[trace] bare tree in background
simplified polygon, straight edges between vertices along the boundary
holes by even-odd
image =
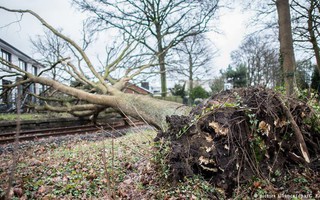
[[[260,30],[270,29],[274,30],[278,29],[278,25],[280,26],[279,37],[282,46],[280,51],[282,55],[281,59],[284,65],[283,74],[286,83],[285,84],[287,89],[293,88],[288,86],[289,81],[294,83],[294,74],[295,68],[293,51],[293,47],[289,47],[294,46],[299,53],[304,52],[308,54],[306,56],[308,60],[312,57],[316,57],[317,65],[319,66],[320,59],[319,52],[319,30],[318,30],[320,18],[319,17],[320,8],[318,0],[313,0],[307,1],[303,0],[283,1],[274,0],[275,6],[268,1],[254,1],[246,2],[246,5],[251,9],[255,9],[257,14],[255,18],[255,24],[260,24],[261,26]],[[293,46],[288,44],[292,43],[290,37],[293,37]],[[276,24],[276,18],[278,18],[279,24]],[[309,54],[312,48],[313,53]],[[274,14],[278,13],[278,17]]]
[[[175,62],[171,63],[170,70],[171,73],[177,74],[188,79],[188,90],[192,90],[194,86],[194,80],[196,79],[201,80],[207,76],[212,69],[212,66],[210,66],[210,62],[213,58],[215,53],[211,50],[210,46],[210,41],[203,35],[196,35],[191,37],[187,38],[174,48],[174,52],[176,53],[177,57]]]
[[[110,1],[100,0],[73,0],[73,3],[78,6],[80,10],[89,12],[91,14],[90,23],[92,30],[97,31],[111,30],[109,28],[115,28],[124,34],[128,34],[146,47],[157,56],[159,68],[161,84],[162,96],[166,96],[167,88],[166,78],[167,78],[166,58],[168,51],[190,36],[196,35],[208,31],[209,20],[213,18],[215,13],[218,8],[218,0],[211,1],[207,0],[202,1],[198,0],[193,1],[177,0],[127,0],[123,1],[117,0]],[[147,30],[143,38],[139,37],[141,30]]]
[[[311,49],[313,56],[308,56],[309,58],[315,56],[318,69],[320,72],[320,50],[319,46],[320,36],[320,28],[319,30],[320,22],[320,4],[319,0],[310,0],[306,1],[300,0],[293,0],[291,6],[293,13],[293,28],[294,40],[297,44],[301,44],[298,47],[309,54]]]
[[[31,39],[31,42],[33,47],[33,51],[37,53],[37,56],[42,57],[38,60],[44,65],[47,66],[51,66],[63,57],[63,56],[67,51],[67,43],[60,38],[55,35],[50,31],[49,30],[45,30],[43,35],[38,35],[36,39]],[[51,74],[48,76],[52,77],[52,79],[56,80],[57,76],[61,76],[62,70],[60,70],[60,75],[59,72],[59,68],[58,70],[55,66],[52,70],[50,70]],[[59,30],[60,32],[63,30]]]
[[[280,69],[280,65],[278,61],[279,57],[278,50],[272,46],[272,42],[270,42],[270,38],[263,38],[259,36],[251,36],[246,38],[237,50],[233,51],[231,55],[232,60],[235,65],[239,65],[244,64],[247,68],[247,80],[249,86],[258,85],[263,85],[273,87],[281,83]]]
[[[213,95],[214,95],[220,92],[224,89],[225,77],[223,75],[219,75],[221,76],[214,77],[211,82],[210,84],[210,88]]]

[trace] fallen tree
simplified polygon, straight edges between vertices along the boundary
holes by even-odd
[[[319,149],[320,143],[319,124],[315,114],[307,104],[299,100],[285,97],[271,90],[263,88],[249,88],[223,92],[214,96],[193,108],[177,103],[164,101],[141,95],[123,93],[126,83],[144,70],[152,66],[152,62],[128,68],[124,71],[122,78],[114,79],[111,74],[122,60],[136,47],[130,41],[115,61],[105,66],[104,73],[98,73],[84,51],[71,39],[65,36],[51,26],[37,14],[29,10],[13,10],[1,7],[1,9],[11,12],[28,13],[34,16],[46,27],[69,44],[83,59],[87,67],[95,77],[94,81],[85,76],[81,66],[75,66],[64,56],[48,69],[61,64],[66,71],[77,81],[86,86],[87,89],[74,87],[49,78],[43,77],[41,73],[37,76],[27,72],[13,64],[1,59],[1,63],[9,66],[15,70],[11,72],[23,78],[11,85],[7,85],[7,88],[13,88],[22,84],[33,83],[38,83],[49,86],[71,98],[79,99],[84,103],[80,105],[63,104],[65,107],[56,108],[49,105],[38,108],[53,111],[64,110],[71,113],[83,113],[97,114],[103,110],[110,107],[122,113],[142,120],[159,129],[159,133],[156,140],[165,145],[168,151],[164,152],[164,158],[170,170],[170,178],[175,181],[180,180],[187,176],[199,174],[211,181],[213,185],[224,189],[226,197],[231,197],[236,189],[241,185],[247,184],[254,179],[263,180],[273,188],[275,193],[281,191],[280,187],[284,180],[285,175],[303,167],[306,173],[319,175]],[[279,181],[271,181],[276,177]]]
[[[48,86],[62,93],[88,103],[80,106],[74,106],[70,103],[66,104],[64,108],[55,108],[51,106],[38,107],[38,109],[44,110],[55,111],[64,109],[72,114],[76,111],[78,116],[82,114],[78,112],[91,110],[101,112],[103,107],[107,108],[111,107],[120,112],[125,114],[142,120],[160,129],[165,130],[167,126],[165,121],[165,117],[172,114],[183,115],[188,113],[191,109],[186,106],[176,103],[159,100],[154,99],[150,97],[140,95],[123,93],[122,90],[126,88],[126,83],[139,75],[142,71],[154,66],[153,62],[156,57],[154,56],[149,59],[152,60],[138,66],[133,66],[126,68],[123,72],[123,76],[117,79],[112,77],[112,73],[118,69],[122,62],[128,62],[125,58],[129,57],[132,52],[137,47],[137,42],[131,41],[127,41],[125,46],[114,60],[104,67],[103,73],[98,72],[85,52],[77,43],[70,38],[64,35],[49,24],[36,13],[30,10],[22,10],[10,9],[0,6],[0,9],[14,13],[29,14],[33,16],[37,19],[56,36],[68,43],[70,50],[84,61],[85,67],[79,64],[77,67],[71,62],[69,57],[58,56],[62,57],[51,66],[41,72],[36,76],[1,58],[1,63],[14,69],[10,71],[0,68],[10,74],[7,76],[18,76],[22,77],[15,83],[10,85],[6,85],[6,90],[11,89],[23,84],[38,83]],[[71,76],[71,80],[75,80],[84,85],[80,89],[43,76],[45,72],[61,65],[64,71]],[[91,80],[86,77],[86,73],[91,73],[94,77],[95,81]],[[42,98],[43,101],[52,101],[52,98]],[[84,68],[90,71],[85,73]]]

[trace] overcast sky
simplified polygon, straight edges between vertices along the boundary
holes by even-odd
[[[82,21],[86,16],[82,13],[78,12],[73,8],[71,6],[68,0],[0,0],[0,5],[10,8],[30,9],[36,12],[55,28],[63,28],[63,33],[74,38],[79,39],[80,35]],[[226,68],[230,63],[230,52],[239,46],[245,34],[245,24],[249,16],[241,13],[240,9],[235,9],[233,10],[224,11],[220,18],[217,28],[221,30],[223,34],[212,33],[208,33],[208,36],[219,50],[218,56],[214,60],[214,75],[218,75],[221,68]],[[21,22],[8,25],[13,22],[20,19],[20,15],[10,13],[0,10],[0,38],[1,38],[19,49],[25,53],[32,56],[32,50],[30,42],[30,39],[42,33],[44,29],[39,22],[29,15],[24,15],[24,16]],[[103,45],[90,51],[88,56],[96,56],[100,48],[102,53],[104,50]]]

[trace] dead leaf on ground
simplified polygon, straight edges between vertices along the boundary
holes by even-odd
[[[212,122],[209,123],[209,126],[213,128],[215,132],[216,133],[220,135],[225,135],[223,136],[227,135],[227,134],[229,130],[228,128],[224,127],[217,122],[212,121]]]
[[[264,121],[260,121],[258,126],[260,131],[264,134],[267,134],[265,135],[269,136],[269,131],[270,133],[271,128],[270,124],[269,124]]]
[[[18,197],[21,197],[23,195],[23,191],[22,188],[14,188],[13,191],[14,195]]]
[[[40,186],[38,190],[39,195],[40,194],[44,194],[47,190],[48,189],[44,186]]]

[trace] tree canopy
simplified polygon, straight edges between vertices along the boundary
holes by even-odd
[[[215,16],[219,1],[218,0],[208,1],[209,0],[199,1],[164,0],[129,0],[123,1],[115,0],[111,1],[95,0],[73,0],[73,3],[82,11],[90,13],[89,25],[94,32],[115,29],[126,35],[141,44],[154,55],[157,56],[158,66],[157,70],[160,74],[162,96],[166,96],[167,90],[167,67],[169,52],[172,48],[185,41],[190,37],[198,35],[208,31],[210,20]],[[140,37],[142,33],[143,37]]]

